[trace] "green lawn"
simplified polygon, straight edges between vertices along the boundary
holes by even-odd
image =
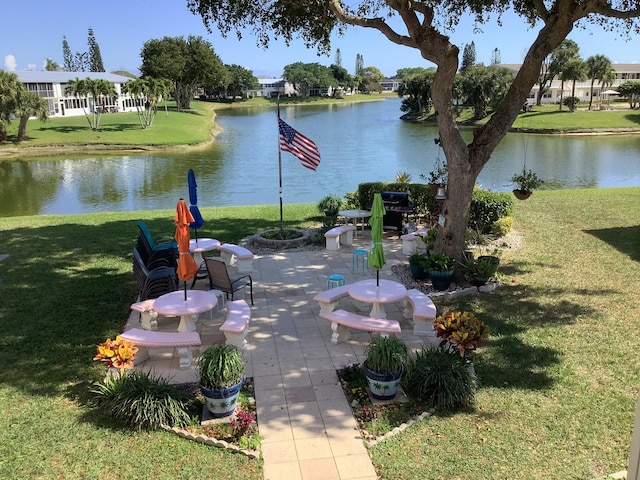
[[[491,329],[491,339],[476,353],[474,362],[482,383],[473,410],[427,420],[372,448],[371,455],[381,477],[388,479],[589,479],[626,468],[640,376],[640,268],[640,229],[638,215],[640,188],[617,189],[541,191],[515,206],[515,229],[524,236],[523,248],[502,254],[503,284],[495,293],[456,301],[452,306],[473,310]],[[201,478],[203,464],[209,478],[261,479],[261,464],[242,456],[183,440],[165,432],[134,432],[118,429],[87,404],[87,385],[104,374],[93,359],[96,344],[120,331],[136,288],[131,273],[131,250],[137,234],[136,221],[144,219],[153,233],[172,233],[172,210],[82,215],[0,218],[1,253],[11,253],[0,265],[0,427],[0,478],[82,479],[103,477],[175,479]],[[232,242],[259,229],[278,226],[278,206],[203,208],[203,216],[212,220],[201,234]],[[288,225],[304,226],[319,222],[314,205],[284,206]]]

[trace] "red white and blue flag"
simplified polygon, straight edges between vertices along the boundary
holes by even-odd
[[[279,143],[281,151],[289,152],[298,158],[304,167],[314,171],[316,170],[320,162],[320,153],[315,143],[307,137],[298,132],[279,118]]]

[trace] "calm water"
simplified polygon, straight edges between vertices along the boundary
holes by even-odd
[[[212,147],[196,152],[148,153],[122,156],[56,157],[31,160],[27,158],[0,162],[0,216],[78,213],[158,209],[173,209],[179,197],[188,198],[187,171],[193,167],[198,183],[198,203],[199,207],[239,205],[277,204],[279,196],[277,130],[275,110],[239,109],[221,113],[216,119],[223,129]],[[397,172],[404,171],[412,173],[414,181],[421,181],[418,174],[430,172],[439,153],[433,140],[437,137],[437,127],[400,122],[399,99],[335,106],[283,108],[280,116],[295,128],[316,141],[323,160],[315,173],[302,167],[290,153],[282,153],[283,203],[314,203],[327,193],[343,194],[356,189],[359,183],[370,181],[392,181]],[[547,181],[547,188],[578,188],[640,186],[640,135],[570,137],[508,134],[477,180],[483,187],[498,191],[511,191],[509,177],[522,169],[523,162]]]

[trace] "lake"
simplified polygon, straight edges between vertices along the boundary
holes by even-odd
[[[173,209],[179,197],[188,199],[187,174],[189,167],[195,171],[198,184],[198,203],[200,207],[279,204],[277,116],[275,110],[260,108],[239,108],[219,112],[216,121],[223,129],[211,146],[197,151],[179,151],[120,155],[62,156],[47,158],[26,158],[0,162],[0,216],[59,214],[160,209]],[[342,195],[346,192],[356,190],[359,183],[373,181],[392,181],[398,172],[409,172],[417,182],[435,166],[438,155],[444,158],[434,141],[438,135],[437,126],[406,123],[400,120],[400,99],[388,99],[381,101],[349,104],[281,108],[281,118],[317,143],[322,159],[316,172],[305,169],[293,155],[282,152],[283,204],[315,203],[327,193]],[[483,187],[498,191],[511,191],[510,177],[525,165],[546,180],[545,189],[640,186],[640,135],[549,136],[520,134],[507,134],[477,180]]]

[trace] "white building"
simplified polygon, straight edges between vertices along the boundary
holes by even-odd
[[[593,95],[593,100],[598,101],[602,99],[602,92],[611,89],[616,91],[618,86],[627,81],[640,81],[640,64],[612,64],[612,68],[616,73],[616,78],[612,85],[604,87],[596,80],[594,84]],[[565,81],[563,86],[561,81],[556,78],[552,83],[547,92],[543,94],[542,103],[559,103],[561,98],[566,98],[572,96],[573,81]],[[591,79],[575,83],[575,96],[584,102],[589,102]],[[541,86],[537,84],[533,86],[529,96],[529,104],[534,104]],[[518,64],[501,64],[499,66],[511,71],[516,74],[522,65]]]
[[[55,117],[84,115],[85,111],[93,112],[94,104],[92,98],[77,98],[65,95],[65,87],[68,82],[77,78],[82,79],[104,79],[114,84],[118,97],[108,100],[109,110],[114,112],[137,111],[133,101],[128,95],[122,95],[121,85],[132,79],[125,76],[101,72],[76,72],[54,71],[17,71],[18,80],[24,83],[28,90],[36,93],[49,102],[49,117]]]
[[[259,88],[257,89],[250,89],[246,91],[247,97],[258,97],[273,98],[279,95],[288,97],[297,95],[293,85],[281,78],[258,78]]]

